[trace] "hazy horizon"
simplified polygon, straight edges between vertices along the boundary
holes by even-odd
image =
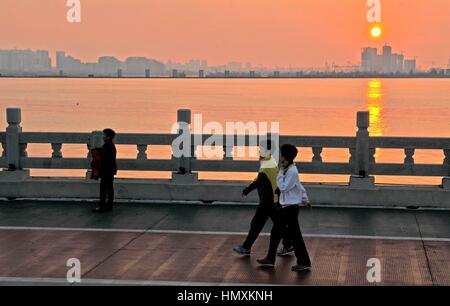
[[[301,67],[324,66],[325,62],[339,64],[360,63],[360,49],[365,46],[380,47],[387,43],[393,46],[395,52],[405,52],[406,58],[417,57],[419,67],[447,66],[450,56],[450,42],[447,38],[450,31],[450,20],[448,16],[450,0],[412,0],[382,1],[382,23],[383,35],[378,40],[369,36],[371,26],[366,19],[367,8],[365,0],[346,0],[337,2],[330,0],[282,0],[275,2],[267,0],[227,1],[187,0],[167,0],[163,2],[151,0],[131,0],[126,2],[115,0],[82,1],[82,23],[68,23],[66,19],[67,8],[65,0],[0,0],[0,49],[24,48],[49,50],[54,61],[54,51],[61,50],[86,62],[96,61],[99,56],[111,55],[121,59],[131,56],[144,56],[164,61],[186,62],[191,59],[206,59],[210,65],[222,65],[232,61],[251,62],[253,66],[282,67],[292,66]]]

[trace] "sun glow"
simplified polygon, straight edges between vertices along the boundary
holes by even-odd
[[[379,26],[376,26],[372,27],[372,28],[370,33],[373,38],[377,38],[381,36],[382,32],[381,28]]]

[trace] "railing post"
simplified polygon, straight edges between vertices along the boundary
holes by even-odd
[[[177,158],[179,162],[177,171],[172,173],[172,182],[183,183],[194,183],[198,181],[198,173],[191,173],[191,160],[195,159],[195,144],[192,143],[191,122],[191,109],[179,109],[177,112],[178,133],[179,139],[181,143],[177,148],[173,148],[173,150],[182,150]]]
[[[357,124],[358,130],[356,134],[355,162],[355,173],[350,178],[350,187],[359,188],[369,188],[374,186],[374,178],[369,175],[369,167],[371,159],[370,158],[371,152],[369,140],[369,134],[368,130],[369,126],[369,112],[357,112]]]
[[[177,111],[178,134],[183,136],[183,142],[180,148],[183,153],[179,160],[179,164],[178,173],[186,174],[191,172],[190,165],[190,158],[192,155],[191,130],[190,126],[191,122],[191,114],[190,110],[185,109],[181,109]],[[183,151],[188,150],[188,155],[187,157]],[[188,148],[184,147],[187,146]]]
[[[356,170],[358,175],[362,177],[367,177],[369,168],[370,153],[369,142],[369,134],[368,130],[369,124],[369,112],[357,112],[357,124],[358,130],[356,136],[357,137],[356,142]]]
[[[7,108],[6,112],[7,114],[7,120],[8,126],[6,129],[6,142],[5,140],[6,148],[5,153],[7,168],[1,174],[2,179],[6,180],[13,179],[11,180],[24,179],[29,177],[29,170],[25,169],[26,170],[22,169],[21,161],[21,157],[26,157],[26,144],[20,144],[20,133],[22,133],[21,120],[21,108]]]
[[[90,179],[92,174],[92,167],[91,165],[92,161],[92,157],[91,150],[93,149],[97,149],[102,147],[104,143],[103,136],[103,132],[101,131],[93,131],[90,136],[89,141],[90,150],[88,151],[87,158],[88,163],[87,166],[86,179]]]
[[[7,118],[8,126],[6,129],[6,146],[7,148],[6,153],[8,169],[13,171],[21,169],[20,164],[20,150],[19,135],[22,131],[22,127],[20,126],[21,120],[21,109],[17,108],[7,108]]]

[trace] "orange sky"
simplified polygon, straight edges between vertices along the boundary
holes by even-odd
[[[250,62],[254,65],[278,66],[323,66],[325,61],[343,64],[348,60],[359,63],[359,49],[368,45],[379,46],[385,43],[393,44],[394,51],[404,51],[407,57],[417,56],[419,64],[426,68],[434,61],[435,65],[446,66],[450,57],[450,0],[382,0],[382,22],[384,33],[381,39],[375,40],[369,37],[369,24],[366,19],[366,0],[82,0],[82,21],[79,25],[66,22],[66,0],[0,0],[0,48],[18,48],[47,49],[53,52],[61,49],[76,57],[89,61],[96,60],[99,55],[114,55],[121,59],[135,54],[165,60],[185,61],[192,58],[208,60],[210,64],[222,64],[232,60]]]

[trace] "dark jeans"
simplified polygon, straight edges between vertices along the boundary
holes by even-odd
[[[114,200],[114,176],[103,176],[101,177],[100,186],[100,206],[106,208],[112,208]]]
[[[267,258],[273,262],[275,262],[277,248],[281,240],[283,232],[287,225],[288,236],[291,238],[297,260],[297,264],[302,265],[312,265],[302,236],[298,220],[299,210],[299,205],[293,205],[284,208],[280,211],[277,217],[271,232],[269,251],[268,252]]]
[[[278,204],[274,204],[260,203],[257,208],[256,212],[251,222],[251,226],[247,237],[244,243],[243,242],[243,247],[250,250],[258,237],[269,217],[275,224],[275,220],[278,214],[276,205],[278,205],[278,210],[281,210],[281,206]],[[291,240],[287,236],[287,227],[286,230],[282,230],[281,236],[283,239],[283,246],[286,248],[290,248],[292,245]]]

